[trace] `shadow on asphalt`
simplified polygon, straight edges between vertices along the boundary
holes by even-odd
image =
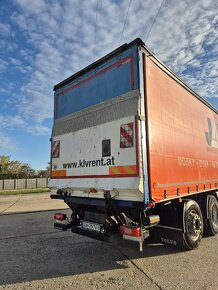
[[[133,259],[172,254],[178,254],[178,250],[162,244],[157,244],[150,241],[146,242],[143,252],[139,252],[137,244],[127,245],[120,247],[115,243],[106,243],[73,234],[69,231],[65,232],[60,232],[53,229],[53,212],[41,212],[28,214],[0,216],[0,258],[1,262],[0,281],[0,285],[12,284],[36,280],[74,275],[120,269],[124,269],[129,266],[124,262],[130,257]]]
[[[123,241],[117,242],[118,241],[113,241],[110,243],[112,247],[114,246],[125,256],[131,259],[138,259],[152,257],[169,255],[170,254],[177,254],[182,251],[182,250],[175,247],[164,244],[157,242],[150,238],[147,238],[144,242],[143,247],[143,251],[141,252],[139,251],[139,247],[138,243],[131,242],[127,241]]]

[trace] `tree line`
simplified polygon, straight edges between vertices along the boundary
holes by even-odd
[[[29,164],[20,162],[21,161],[15,160],[11,160],[10,156],[2,155],[0,155],[0,179],[15,179],[30,178],[49,177],[49,166],[44,170],[34,170]]]

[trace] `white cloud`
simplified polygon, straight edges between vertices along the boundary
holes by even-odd
[[[4,133],[1,129],[0,132],[0,149],[5,149],[13,151],[13,152],[16,151],[16,148],[14,144],[15,144],[14,139],[9,136],[5,134],[5,131]]]
[[[0,24],[0,35],[5,36],[3,37],[7,37],[11,35],[11,28],[9,24],[1,23]]]
[[[163,11],[154,28],[148,43],[155,50],[156,54],[190,85],[201,95],[204,97],[217,97],[217,90],[215,84],[217,80],[216,59],[216,55],[218,54],[217,19],[217,10],[218,6],[216,1],[180,1],[178,5],[173,5],[173,1],[167,1],[163,7]],[[160,37],[160,35],[164,35],[166,37]]]
[[[19,115],[9,116],[5,116],[7,115],[0,114],[0,139],[5,139],[0,143],[0,147],[4,148],[2,144],[10,144],[9,149],[13,148],[14,151],[16,147],[15,144],[17,143],[10,137],[9,132],[13,132],[17,128],[21,129],[22,128],[26,130],[29,133],[33,135],[49,135],[50,133],[50,128],[47,127],[43,125],[37,124],[32,125],[23,117]],[[4,132],[6,132],[7,130],[8,134]]]
[[[50,128],[47,127],[42,125],[35,125],[33,126],[28,126],[27,132],[28,131],[30,133],[34,135],[48,135],[48,134],[50,135],[51,133]]]
[[[18,59],[12,58],[14,57],[9,57],[10,63],[13,65],[17,66],[21,66],[22,64],[22,62]]]
[[[27,0],[16,0],[16,1],[24,11],[26,13],[32,14],[35,15],[40,15],[42,13],[47,10],[47,8],[46,1],[42,0],[32,1],[31,2]]]
[[[4,72],[7,68],[8,64],[6,61],[0,58],[0,73]]]
[[[25,120],[19,115],[14,115],[12,116],[0,114],[0,130],[5,128],[9,129],[7,128],[25,127],[27,126],[27,124]]]
[[[8,91],[4,88],[0,88],[0,93],[6,93]]]
[[[19,59],[17,58],[9,57],[9,61],[12,66],[10,67],[13,67],[13,71],[15,69],[22,73],[29,73],[34,69],[29,65],[27,65]]]
[[[99,1],[99,8],[95,49],[94,48],[96,9],[96,0],[87,1],[73,0],[56,1],[52,0],[40,0],[36,1],[20,0],[13,0],[19,9],[11,14],[10,21],[19,29],[14,31],[15,39],[21,36],[25,40],[28,47],[19,47],[16,57],[11,55],[8,60],[16,69],[24,74],[24,84],[16,91],[17,109],[17,121],[8,120],[9,126],[19,126],[34,134],[50,134],[49,129],[44,125],[44,121],[53,116],[53,86],[75,72],[119,46],[121,35],[129,1],[123,0],[117,1],[111,0]],[[157,56],[172,68],[180,76],[204,97],[217,97],[217,75],[218,33],[217,26],[218,18],[216,1],[209,0],[189,1],[184,0],[177,2],[171,0],[165,1],[146,43]],[[121,43],[128,42],[137,37],[145,39],[162,1],[147,1],[141,0],[131,2],[130,8]],[[6,70],[8,62],[0,59],[0,72]],[[12,26],[4,26],[5,36],[10,36]],[[5,47],[7,42],[1,42],[0,47]]]

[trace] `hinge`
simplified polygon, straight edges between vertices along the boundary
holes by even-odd
[[[141,115],[139,115],[138,118],[140,121],[145,121],[145,116]]]

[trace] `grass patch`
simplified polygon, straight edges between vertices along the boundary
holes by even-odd
[[[51,192],[51,189],[49,188],[38,188],[34,189],[24,189],[12,190],[8,190],[0,191],[0,195],[14,195],[27,194],[36,193]]]

